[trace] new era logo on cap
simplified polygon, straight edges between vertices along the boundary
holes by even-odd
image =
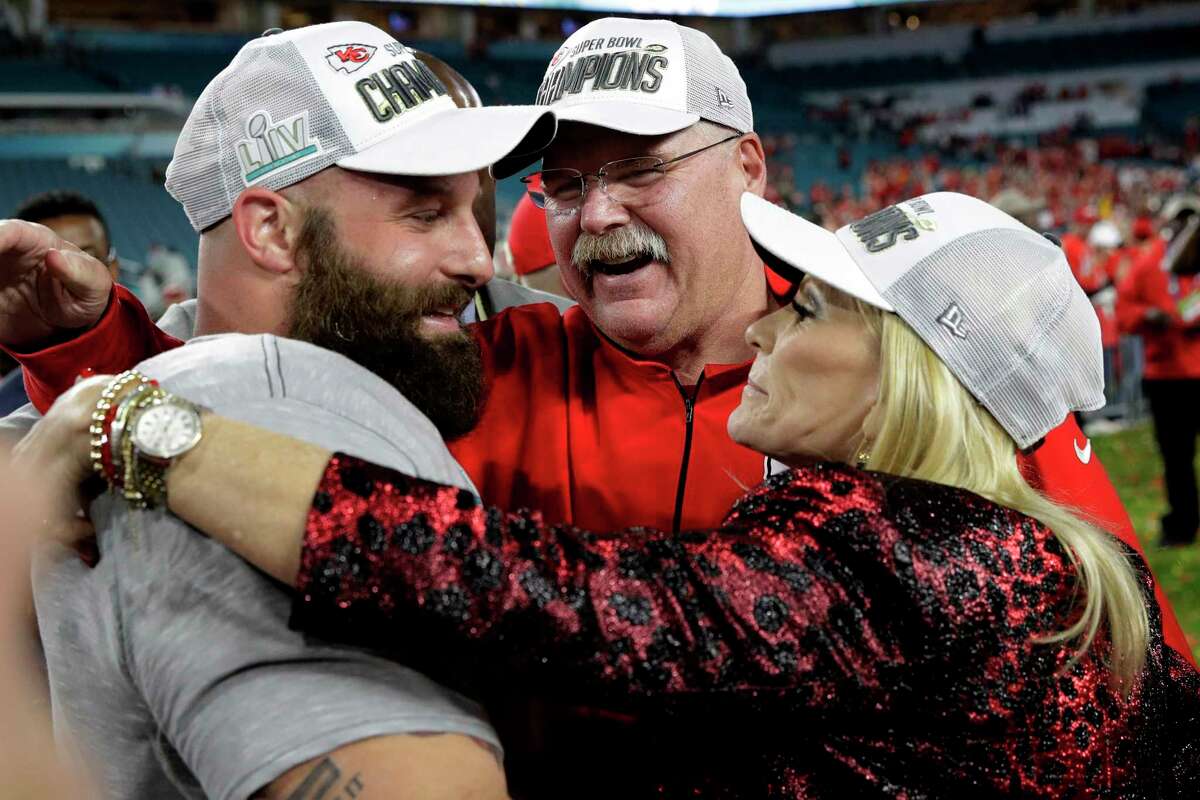
[[[658,135],[675,132],[705,119],[744,133],[753,130],[753,116],[745,85],[735,65],[706,34],[670,21],[608,18],[589,23],[573,34],[553,56],[537,93],[537,103],[552,106],[560,119],[582,122],[633,134]]]
[[[961,339],[968,339],[968,330],[965,323],[965,316],[957,304],[953,303],[946,308],[937,321],[955,336]]]

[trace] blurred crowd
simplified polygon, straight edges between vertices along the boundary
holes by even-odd
[[[1096,134],[1096,129],[1127,126],[1132,120],[1117,121],[1122,117],[1109,118],[1114,107],[1144,108],[1148,86],[1134,86],[1117,79],[1099,82],[1062,82],[1052,85],[1037,80],[1003,93],[995,93],[982,84],[968,98],[951,102],[935,97],[916,98],[900,93],[845,95],[832,104],[813,103],[806,111],[811,120],[827,128],[835,139],[885,142],[903,151],[918,145],[948,160],[986,162],[994,159],[996,148],[1005,146],[995,129],[1005,123],[1029,119],[1039,106],[1056,110],[1057,125],[1041,120],[1028,131],[1039,135],[1043,143],[1098,138],[1099,149],[1108,157],[1134,156],[1184,164],[1200,155],[1200,115],[1191,114],[1183,124],[1182,136],[1150,126],[1140,128],[1136,137]],[[1181,79],[1158,85],[1153,89],[1177,93],[1186,87]],[[986,120],[985,130],[969,122]]]
[[[797,155],[794,135],[766,138],[767,153],[777,161],[768,197],[833,229],[904,198],[931,191],[958,191],[1005,205],[1007,211],[1033,214],[1033,222],[1045,230],[1064,230],[1079,219],[1082,208],[1086,217],[1111,221],[1128,237],[1136,220],[1160,214],[1168,198],[1195,188],[1200,172],[1192,168],[1121,159],[1133,154],[1122,151],[1117,141],[1074,139],[1037,146],[1010,146],[997,142],[990,143],[988,159],[982,162],[949,161],[935,150],[867,163],[858,180],[847,180],[837,187],[823,180],[807,186],[798,185],[791,163]]]
[[[868,163],[858,181],[835,186],[821,180],[806,187],[797,185],[790,163],[796,152],[794,136],[769,137],[767,148],[783,165],[775,170],[768,197],[833,230],[903,199],[933,191],[955,191],[986,199],[1036,229],[1060,235],[1074,274],[1097,308],[1108,357],[1111,415],[1138,414],[1141,410],[1137,387],[1141,374],[1141,359],[1136,344],[1121,348],[1117,309],[1120,292],[1136,271],[1159,267],[1179,217],[1194,213],[1200,205],[1196,198],[1200,177],[1198,169],[1111,157],[1121,149],[1111,142],[1075,138],[1041,146],[1013,147],[990,143],[991,160],[981,163],[946,162],[936,151]],[[1123,332],[1135,335],[1136,325],[1129,323]]]

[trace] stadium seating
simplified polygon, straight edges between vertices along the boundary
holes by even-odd
[[[1082,111],[1090,111],[1098,130],[1130,132],[1144,112],[1146,126],[1178,134],[1200,104],[1200,61],[1193,42],[1200,40],[1200,9],[1194,6],[1166,6],[1118,19],[1001,20],[982,30],[960,25],[833,40],[780,42],[740,63],[755,105],[758,131],[791,134],[796,146],[778,153],[775,166],[791,166],[797,186],[856,184],[869,161],[894,158],[901,150],[890,130],[864,136],[812,113],[809,101],[834,107],[852,86],[865,95],[895,93],[897,108],[904,114],[938,113],[969,106],[973,96],[985,86],[1000,110],[1030,81],[1048,82],[1055,92],[1054,74],[1077,83],[1084,68],[1100,83],[1102,73],[1154,74],[1155,68],[1138,66],[1168,59],[1192,58],[1179,83],[1159,88],[1147,77],[1122,78],[1133,87],[1126,103],[1098,103],[1088,99],[1036,107],[1015,122],[996,110],[978,110],[970,121],[945,130],[969,137],[985,133],[1031,138],[1041,130],[1068,125]],[[134,133],[100,135],[87,146],[59,133],[33,143],[32,134],[8,134],[7,147],[23,146],[22,161],[0,160],[0,207],[11,207],[29,193],[54,186],[75,187],[95,197],[110,214],[117,242],[125,252],[140,256],[151,241],[163,241],[194,259],[195,237],[148,162],[136,156],[169,154],[169,144],[150,147]],[[248,38],[246,34],[190,33],[54,29],[43,55],[26,59],[0,58],[0,93],[49,92],[177,92],[194,98]],[[413,40],[409,43],[445,59],[460,69],[488,104],[532,102],[555,42],[492,41],[486,54],[470,53],[461,41]],[[74,151],[106,156],[111,167],[99,174],[69,166],[66,156]],[[523,188],[511,178],[498,186],[501,229]],[[118,208],[134,206],[146,212],[126,218]]]
[[[1168,135],[1181,135],[1188,120],[1200,116],[1200,80],[1189,82],[1172,82],[1151,87],[1147,90],[1145,114],[1146,122]]]
[[[60,59],[50,58],[22,59],[6,57],[0,57],[0,93],[53,92],[104,92],[116,90],[117,85],[103,81],[85,71],[68,65]]]
[[[29,196],[52,189],[76,190],[95,201],[109,223],[114,244],[126,260],[141,261],[152,243],[162,243],[182,253],[194,265],[198,241],[181,208],[162,186],[161,166],[138,160],[88,163],[91,168],[56,159],[52,160],[0,160],[0,213],[6,216]]]

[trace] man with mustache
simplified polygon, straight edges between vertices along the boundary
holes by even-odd
[[[643,89],[609,92],[586,85],[575,98],[596,111],[596,124],[580,121],[545,154],[545,166],[572,170],[586,152],[594,170],[617,160],[623,170],[653,161],[648,168],[618,175],[609,164],[599,187],[590,176],[585,204],[572,209],[559,202],[547,211],[548,226],[566,287],[582,304],[563,315],[547,304],[514,309],[475,329],[490,390],[476,429],[450,445],[488,502],[542,508],[547,518],[599,529],[642,523],[675,530],[717,520],[740,488],[762,478],[761,457],[729,441],[724,422],[736,404],[751,353],[742,336],[746,325],[773,307],[761,264],[736,217],[741,191],[763,191],[766,166],[743,83],[734,65],[706,35],[665,21],[608,19],[593,23],[571,37],[564,49],[586,44],[578,58],[591,59],[598,43],[613,42],[613,54]],[[57,393],[63,365],[110,371],[173,343],[154,330],[120,289],[101,320],[82,336],[26,358],[35,399],[45,400]],[[598,124],[610,115],[654,128],[632,136]],[[687,76],[708,75],[714,86],[687,84]],[[615,195],[621,194],[638,213],[622,212]],[[0,327],[0,340],[12,349],[14,336]],[[551,72],[577,63],[568,56],[551,68]],[[75,320],[79,327],[95,323],[95,314]],[[514,171],[498,165],[497,176]]]
[[[495,277],[477,290],[473,303],[463,313],[463,321],[468,323],[485,320],[509,308],[537,303],[551,303],[561,310],[565,310],[575,304],[571,299],[538,288]],[[444,61],[426,52],[415,50],[416,56],[442,81],[454,102],[461,108],[483,107],[483,103],[472,84],[460,73]],[[495,181],[488,168],[479,172],[480,190],[474,206],[476,219],[483,234],[488,253],[496,253],[496,234]]]
[[[502,506],[539,508],[547,520],[602,530],[641,524],[674,531],[716,523],[743,488],[762,478],[762,459],[728,439],[725,422],[740,398],[752,352],[743,335],[748,324],[776,306],[758,255],[737,218],[741,192],[763,193],[766,163],[744,84],[735,66],[706,35],[667,21],[608,18],[589,23],[569,38],[552,59],[538,96],[564,123],[544,157],[541,181],[549,231],[564,284],[580,306],[560,315],[547,305],[516,309],[476,329],[489,388],[476,428],[449,444],[487,502]],[[1101,524],[1137,548],[1136,536],[1091,446],[1069,418],[1024,463],[1049,495],[1091,513]],[[149,351],[136,308],[118,303],[89,333],[56,349],[35,371],[48,377],[42,403],[66,386],[80,364],[114,372]],[[1185,654],[1189,651],[1168,604],[1159,594],[1168,642]],[[119,341],[122,353],[105,352],[105,341]],[[67,370],[46,363],[57,359],[71,363]]]
[[[312,441],[355,441],[357,448],[443,476],[469,493],[474,487],[441,442],[469,428],[477,412],[481,377],[478,347],[457,321],[476,289],[491,277],[491,259],[475,216],[481,167],[542,148],[554,134],[553,116],[538,108],[457,109],[441,82],[405,47],[369,24],[334,23],[267,35],[248,44],[200,96],[181,134],[166,182],[200,235],[197,341],[143,364],[142,370],[165,386],[190,387],[205,404]],[[163,511],[133,509],[106,496],[91,505],[101,558],[90,570],[70,550],[49,546],[37,565],[37,603],[57,716],[77,741],[108,798],[405,796],[436,798],[506,796],[498,739],[477,705],[411,671],[365,653],[308,640],[287,628],[287,596],[267,578]],[[3,304],[37,303],[45,292],[61,292],[57,318],[5,319],[9,332],[32,339],[88,308],[91,298],[72,292],[93,262],[42,225],[0,222],[0,252],[7,258]],[[186,428],[189,409],[156,404],[154,384],[137,381],[137,399]],[[130,451],[101,457],[132,469],[155,469]],[[156,461],[162,469],[198,440]],[[475,141],[482,126],[490,131],[488,142]]]

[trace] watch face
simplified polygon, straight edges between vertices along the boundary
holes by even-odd
[[[200,419],[198,413],[190,408],[170,403],[164,403],[145,410],[138,416],[132,433],[133,441],[139,451],[149,456],[167,459],[176,457],[189,450],[200,438]]]

